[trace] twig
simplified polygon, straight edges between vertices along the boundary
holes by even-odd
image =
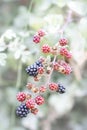
[[[42,129],[43,130],[51,130],[51,123],[56,119],[58,115],[56,113],[53,109],[52,107],[52,109],[50,108],[48,112],[48,114],[47,118],[42,121],[40,125]],[[71,15],[72,17],[72,11],[70,10],[68,15],[67,18],[66,22],[65,23],[62,27],[58,32],[61,34],[61,38],[62,37],[65,30],[67,26],[71,21],[72,20]],[[46,87],[50,81],[52,73],[53,73],[53,69],[52,69],[48,77],[48,79],[46,83]],[[57,56],[55,56],[53,62],[54,63],[56,59]]]

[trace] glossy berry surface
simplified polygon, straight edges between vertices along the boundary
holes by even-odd
[[[39,61],[36,62],[32,65],[27,67],[26,70],[26,71],[29,75],[30,76],[34,76],[34,77],[38,75],[38,68],[43,66],[41,62]]]
[[[34,99],[30,99],[26,101],[26,104],[27,108],[31,109],[35,107],[35,103]]]
[[[59,65],[56,61],[54,64],[53,62],[53,68],[56,72],[59,68]]]
[[[59,84],[58,85],[58,89],[59,90],[55,91],[61,94],[65,93],[65,87],[63,85]]]
[[[16,97],[18,101],[23,102],[26,98],[26,94],[23,92],[19,92]]]
[[[49,85],[49,89],[53,91],[56,91],[58,87],[59,86],[55,83],[50,83]]]
[[[40,86],[39,90],[42,94],[43,93],[46,91],[46,87],[42,85],[43,86]]]
[[[46,34],[45,33],[43,30],[39,30],[38,33],[39,36],[42,37]]]
[[[37,105],[41,105],[44,104],[44,98],[41,96],[37,96],[35,99],[35,101]]]
[[[39,67],[38,70],[38,74],[43,74],[44,72],[44,68],[43,67]]]
[[[40,36],[38,35],[34,35],[33,40],[34,43],[38,44],[40,41]]]
[[[16,112],[16,114],[17,116],[22,118],[27,116],[29,112],[29,109],[25,106],[27,105],[23,103],[22,105],[21,103],[21,105],[17,107]]]
[[[60,49],[60,55],[65,56],[67,58],[71,58],[72,56],[72,54],[67,50],[68,49],[63,47],[61,48]]]
[[[68,44],[68,40],[64,38],[62,38],[59,40],[59,44],[62,46],[64,46]]]
[[[46,44],[45,43],[42,47],[42,52],[45,53],[49,53],[51,50],[51,48]]]

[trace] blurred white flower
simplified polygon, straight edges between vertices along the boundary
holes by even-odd
[[[68,111],[69,112],[72,108],[74,104],[74,101],[72,97],[67,94],[62,95],[58,95],[54,94],[56,95],[51,95],[49,99],[49,103],[53,108],[54,106],[54,108],[58,114],[58,117],[60,117],[64,115],[65,113],[66,115]]]
[[[37,117],[31,114],[28,114],[30,115],[26,118],[22,120],[22,123],[25,128],[33,130],[37,130],[38,125],[38,121]]]
[[[0,65],[3,66],[6,64],[6,60],[7,56],[5,53],[0,53]]]
[[[1,37],[2,39],[7,38],[5,39],[12,40],[14,38],[16,38],[16,35],[14,31],[10,29],[8,29]]]

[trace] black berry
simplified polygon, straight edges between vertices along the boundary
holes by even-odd
[[[32,65],[27,67],[26,70],[26,71],[29,75],[30,76],[34,76],[34,77],[38,75],[38,68],[43,66],[41,62],[42,61],[38,61],[36,62]]]
[[[25,103],[21,104],[21,105],[17,107],[16,111],[16,115],[19,117],[24,118],[22,117],[26,117],[29,112],[29,109],[27,108]]]
[[[58,89],[59,90],[55,91],[61,94],[65,93],[65,87],[63,85],[59,84],[58,85]]]

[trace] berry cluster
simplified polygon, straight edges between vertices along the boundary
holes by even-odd
[[[39,30],[34,36],[33,38],[33,42],[37,44],[40,43],[41,40],[41,36],[42,38],[45,34],[46,33],[42,30]]]
[[[32,113],[36,115],[38,112],[38,105],[43,105],[45,103],[44,94],[47,91],[56,92],[60,94],[66,93],[65,92],[65,88],[62,84],[58,83],[50,82],[51,76],[54,71],[67,75],[71,73],[72,71],[72,69],[70,65],[69,66],[69,61],[72,56],[72,55],[68,48],[69,48],[68,43],[69,43],[67,39],[65,38],[60,38],[57,43],[53,46],[51,47],[50,45],[42,43],[44,44],[41,47],[41,51],[44,55],[44,57],[40,57],[36,62],[26,68],[26,71],[28,75],[33,77],[34,81],[39,81],[44,75],[46,78],[46,83],[41,85],[36,86],[36,84],[29,83],[28,82],[26,86],[30,93],[20,92],[17,95],[17,100],[22,103],[21,104],[16,110],[16,115],[20,117],[26,117],[28,113]],[[41,43],[42,39],[44,39],[46,32],[42,30],[40,30],[34,35],[33,40],[33,42],[37,44],[38,43],[42,44]],[[48,56],[50,56],[50,60],[48,60]]]
[[[32,98],[32,95],[28,93],[29,94],[23,93],[25,92],[21,92],[16,95],[18,96],[16,96],[18,101],[22,103],[17,107],[16,112],[16,114],[17,116],[22,118],[25,117],[30,113],[32,113],[36,115],[38,113],[38,109],[37,106],[40,105],[44,104],[44,97],[40,95],[39,95],[34,98]],[[24,98],[24,95],[26,95],[26,98]],[[33,90],[34,89],[30,90],[33,91],[35,93]],[[39,93],[39,88],[38,91]],[[28,83],[27,85],[29,85]]]
[[[41,72],[37,70],[41,70],[41,68],[43,68],[42,62],[40,61],[35,62],[33,65],[27,67],[26,70],[29,75],[29,76],[33,76],[34,77],[38,75],[38,73],[39,73]]]

